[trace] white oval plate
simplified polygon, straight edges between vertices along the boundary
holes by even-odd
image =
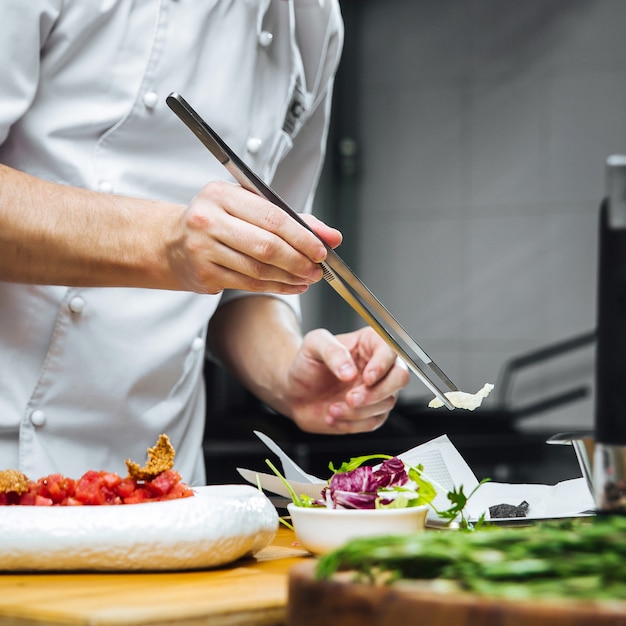
[[[272,541],[278,528],[278,515],[276,509],[265,495],[256,488],[248,485],[220,485],[196,488],[194,497],[168,501],[106,506],[0,506],[0,571],[60,570],[107,571],[152,570],[174,570],[216,567],[258,552]]]

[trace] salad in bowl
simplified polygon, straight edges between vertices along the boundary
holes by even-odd
[[[460,519],[460,528],[472,528],[462,513],[469,497],[464,494],[462,486],[446,493],[451,506],[444,511],[435,509],[433,502],[438,489],[444,489],[425,475],[423,465],[411,466],[397,456],[383,455],[368,455],[351,459],[336,468],[330,463],[331,475],[317,499],[297,494],[291,485],[268,459],[266,463],[281,480],[290,493],[292,501],[287,507],[297,538],[302,546],[315,554],[322,554],[335,549],[354,538],[387,535],[410,534],[424,529],[428,510],[433,509],[439,518],[449,522]],[[376,465],[371,464],[375,461],[381,461]]]

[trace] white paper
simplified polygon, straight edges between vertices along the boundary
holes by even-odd
[[[594,510],[594,499],[584,478],[578,478],[551,485],[486,482],[477,489],[470,499],[464,514],[471,521],[477,521],[483,513],[489,520],[489,506],[505,503],[517,506],[525,500],[529,505],[528,516],[519,519],[536,520],[566,517],[576,517]],[[423,465],[425,477],[432,482],[438,492],[433,504],[436,509],[444,510],[451,506],[446,493],[462,486],[465,494],[469,495],[480,483],[469,466],[447,436],[443,435],[398,455],[404,461],[412,466]],[[297,495],[306,495],[312,498],[319,498],[326,481],[306,473],[267,436],[255,431],[257,435],[281,460],[286,478]],[[269,492],[289,498],[289,492],[278,476],[241,468],[236,468],[243,478]],[[435,523],[439,517],[432,509],[428,514],[428,522]]]
[[[241,468],[236,469],[242,477],[248,481],[256,485],[260,485],[263,490],[285,497],[291,500],[291,495],[289,491],[278,477],[272,474],[261,473]],[[309,483],[304,483],[292,481],[288,481],[290,485],[298,496],[305,495],[314,499],[319,499],[323,488],[326,484],[325,482]]]
[[[469,501],[467,508],[469,518],[478,518],[483,511],[488,511],[489,506],[502,503],[512,504],[516,506],[525,500],[529,505],[527,519],[544,519],[564,517],[574,517],[594,509],[594,502],[584,478],[578,478],[560,482],[555,485],[533,484],[510,484],[490,482],[483,484]]]

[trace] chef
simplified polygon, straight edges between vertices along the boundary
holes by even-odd
[[[165,96],[174,90],[184,96],[238,154],[298,212],[308,214],[324,156],[333,81],[342,46],[342,23],[337,0],[3,0],[0,4],[0,170],[0,467],[15,468],[34,478],[56,472],[76,477],[88,469],[120,471],[126,458],[141,459],[160,433],[168,434],[176,450],[176,466],[186,481],[198,485],[205,481],[202,448],[205,409],[202,370],[205,347],[262,400],[309,432],[340,434],[374,430],[384,422],[408,376],[406,368],[369,327],[336,337],[321,328],[301,335],[298,295],[320,279],[325,250],[317,238],[278,208],[233,183],[227,173],[165,105]],[[341,233],[306,214],[304,219],[331,248],[340,244]]]

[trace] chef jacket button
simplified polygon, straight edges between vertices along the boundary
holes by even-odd
[[[250,137],[247,141],[246,145],[247,151],[253,154],[257,154],[262,144],[262,140],[257,137]]]
[[[273,34],[268,31],[262,31],[259,33],[258,40],[260,45],[265,48],[270,46],[273,41]]]
[[[69,304],[69,308],[71,312],[78,314],[82,313],[85,307],[85,299],[79,296],[75,296],[70,300]]]
[[[45,423],[46,419],[45,413],[41,410],[33,410],[30,415],[30,419],[31,423],[35,426],[41,426]]]
[[[204,339],[201,337],[195,337],[192,343],[192,350],[194,351],[198,351],[204,348],[205,342],[204,344]]]
[[[111,193],[113,189],[113,186],[111,182],[107,181],[101,181],[98,186],[99,190],[100,191],[106,193]]]
[[[145,106],[149,109],[153,109],[157,105],[159,98],[157,93],[153,91],[149,91],[144,94],[143,101]]]

